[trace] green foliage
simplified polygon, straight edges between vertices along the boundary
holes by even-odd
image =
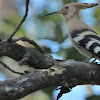
[[[65,3],[64,4],[70,3],[77,2],[77,0],[61,0]]]
[[[100,95],[93,95],[89,97],[88,96],[86,100],[100,100]]]
[[[43,89],[43,91],[49,95],[53,95],[52,94],[55,88],[46,88],[48,89]]]
[[[1,38],[5,38],[9,37],[9,36],[16,28],[21,20],[21,17],[19,16],[11,16],[3,19],[3,24],[2,25],[3,27],[1,31],[0,29],[0,34]],[[21,36],[26,35],[25,31],[24,30],[22,26],[16,35],[17,37]]]
[[[81,54],[73,47],[70,48],[66,50],[68,52],[65,53],[67,58],[69,59],[73,59],[77,61],[82,61],[86,60],[86,57]]]

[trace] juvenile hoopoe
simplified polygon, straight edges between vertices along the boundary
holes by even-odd
[[[40,18],[48,15],[55,14],[61,14],[65,20],[67,24],[67,28],[68,34],[75,48],[81,53],[89,57],[90,58],[95,58],[95,60],[98,59],[100,60],[100,38],[94,30],[90,28],[87,24],[82,21],[81,21],[79,13],[80,13],[80,10],[90,8],[95,6],[99,4],[95,3],[89,3],[91,4],[87,3],[70,3],[65,5],[58,11],[54,12],[38,17]]]

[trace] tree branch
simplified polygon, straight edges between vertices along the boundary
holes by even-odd
[[[16,42],[20,40],[25,41],[31,44],[37,48],[40,52],[41,53],[46,54],[44,53],[48,53],[34,41],[29,39],[24,36],[25,37],[19,37],[18,39],[14,39],[13,42]]]
[[[5,100],[9,97],[9,99],[13,100],[21,98],[31,93],[41,89],[46,88],[58,86],[63,86],[59,89],[61,89],[61,91],[58,96],[57,99],[64,93],[70,91],[70,87],[71,88],[77,85],[92,84],[96,84],[96,85],[100,84],[100,77],[99,79],[100,71],[100,67],[99,65],[84,63],[80,62],[76,62],[72,60],[66,60],[62,61],[54,59],[48,54],[42,54],[34,51],[26,47],[24,47],[16,43],[10,43],[7,41],[2,40],[0,43],[0,57],[5,56],[7,56],[19,62],[20,66],[24,64],[29,66],[30,67],[36,68],[36,70],[32,73],[25,75],[19,78],[15,79],[8,80],[0,83],[1,88],[0,89],[0,99]],[[38,70],[38,69],[42,69],[43,70]]]
[[[14,36],[21,26],[25,20],[28,14],[28,10],[29,0],[26,0],[26,7],[25,14],[21,21],[15,30],[10,36],[7,40],[10,42],[12,41],[12,37]]]
[[[55,65],[48,69],[39,70],[35,70],[35,71],[29,74],[23,76],[19,78],[7,80],[3,82],[0,83],[0,99],[3,100],[16,100],[21,98],[31,93],[41,89],[53,87],[60,86],[64,86],[66,83],[69,88],[71,87],[71,88],[77,85],[91,84],[100,85],[100,66],[98,65],[90,64],[81,62],[77,62],[70,60],[65,60],[67,61],[58,62],[57,61]]]
[[[29,65],[27,66],[39,69],[45,68],[43,69],[48,68],[50,68],[55,62],[56,61],[52,58],[53,57],[48,54],[47,53],[43,54],[36,52],[26,47],[24,47],[16,43],[10,43],[7,41],[1,41],[0,44],[0,57],[5,56],[7,56],[19,62],[19,65]]]
[[[10,71],[17,74],[21,75],[25,75],[25,73],[17,72],[9,68],[6,64],[1,61],[0,60],[0,64]]]

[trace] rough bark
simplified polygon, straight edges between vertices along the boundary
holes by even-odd
[[[23,64],[27,64],[30,68],[31,67],[37,68],[34,72],[30,73],[19,78],[7,80],[0,83],[0,99],[3,100],[16,100],[21,98],[31,93],[41,89],[60,86],[65,86],[69,88],[71,88],[77,85],[91,84],[95,85],[93,84],[99,85],[100,83],[100,67],[99,65],[86,63],[81,62],[77,62],[73,60],[67,60],[61,61],[53,59],[50,55],[45,53],[45,54],[38,53],[26,47],[24,47],[16,43],[10,43],[6,41],[1,41],[0,44],[0,56],[7,56],[19,62],[23,62],[23,59],[26,59]]]
[[[34,51],[26,47],[24,47],[16,43],[10,43],[6,41],[2,41],[1,43],[0,41],[0,56],[2,57],[3,56],[7,56],[17,61],[19,61],[20,66],[21,65],[25,64],[23,65],[29,65],[27,66],[33,67],[38,69],[39,67],[39,69],[44,68],[48,68],[53,65],[54,61],[54,59],[48,54],[42,54]]]

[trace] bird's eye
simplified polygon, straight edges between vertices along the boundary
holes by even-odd
[[[67,9],[70,7],[67,7],[69,6],[65,7]]]

